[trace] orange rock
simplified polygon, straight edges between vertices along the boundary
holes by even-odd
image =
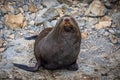
[[[8,27],[12,29],[20,27],[22,28],[23,26],[24,20],[24,16],[20,13],[16,15],[10,14],[6,15],[5,18],[5,23]]]
[[[28,23],[29,22],[25,21],[24,20],[23,25],[22,27],[26,27]]]
[[[59,9],[58,7],[57,11],[59,14],[61,18],[64,14],[62,10],[63,9]]]
[[[1,49],[0,47],[0,52],[2,52],[6,49],[3,47]]]
[[[100,29],[110,27],[112,22],[110,21],[100,21],[99,23],[95,25],[96,30],[97,29]]]
[[[104,15],[104,13],[106,9],[106,8],[103,3],[99,0],[94,0],[90,5],[88,9],[85,14],[85,15],[90,16],[100,16]]]
[[[22,8],[18,8],[21,13],[24,13],[24,10]]]
[[[3,52],[5,49],[3,43],[4,45],[4,41],[1,37],[0,40],[0,45],[1,43],[0,48],[0,52]]]
[[[15,36],[14,34],[10,35],[9,34],[9,38],[13,40],[14,40]]]
[[[2,37],[1,39],[0,37],[0,43],[4,42],[3,41]]]
[[[95,28],[98,29],[106,28],[111,26],[112,22],[112,18],[109,17],[109,16],[105,16],[101,18],[98,24],[95,25]]]
[[[112,35],[111,34],[110,39],[112,43],[117,43],[118,42],[118,38],[116,36]]]
[[[29,11],[33,12],[37,12],[38,10],[37,6],[34,5],[30,5],[29,7]]]
[[[28,31],[32,34],[35,34],[35,31],[33,30]]]
[[[88,38],[88,33],[85,31],[81,33],[81,35],[83,39]]]
[[[100,21],[111,21],[112,19],[112,18],[108,16],[103,16],[105,17],[102,17]]]
[[[1,6],[1,10],[5,10],[3,11],[7,10],[5,11],[10,12],[14,13],[14,10],[13,5],[12,7],[10,3],[8,3],[6,4]]]

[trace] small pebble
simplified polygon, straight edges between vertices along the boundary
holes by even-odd
[[[116,32],[112,29],[109,29],[109,32],[113,34]]]
[[[111,35],[110,38],[111,42],[114,44],[118,42],[117,36],[116,38],[114,35]]]
[[[57,20],[52,20],[51,23],[52,27],[55,27]]]

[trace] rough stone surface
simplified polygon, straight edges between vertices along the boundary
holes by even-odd
[[[112,13],[113,22],[116,23],[117,27],[118,26],[120,25],[120,12],[115,12],[117,13]]]
[[[56,25],[57,20],[55,20],[51,21],[52,28],[53,27]]]
[[[0,0],[0,80],[119,80],[120,78],[120,26],[119,28],[120,22],[120,0],[116,3],[116,0],[62,0],[50,0],[52,1],[49,5],[49,0]],[[35,73],[25,71],[18,68],[14,67],[12,63],[17,63],[24,64],[30,66],[34,66],[36,62],[36,60],[33,54],[34,54],[34,40],[25,40],[24,37],[27,37],[39,34],[44,28],[50,27],[54,27],[58,19],[65,14],[69,14],[73,16],[76,20],[78,23],[80,30],[82,34],[82,40],[81,44],[80,53],[77,61],[79,68],[77,71],[60,70],[50,71],[52,70],[47,70],[41,67],[40,68],[38,72],[33,72]],[[104,12],[106,8],[108,12],[109,13],[104,16]],[[109,2],[107,9],[103,4],[107,5],[105,1]],[[26,25],[28,26],[23,28],[19,28],[17,27],[22,27],[24,26]],[[8,20],[4,16],[9,16]],[[111,8],[108,8],[110,3],[111,6],[112,4]],[[31,7],[32,5],[31,10],[30,9],[30,5]],[[12,8],[10,9],[8,11],[8,8]],[[86,12],[88,16],[85,15]],[[101,16],[102,17],[97,17],[97,16]],[[12,29],[10,28],[14,28],[14,30]],[[15,17],[18,16],[19,14],[19,17]],[[58,3],[60,4],[55,4]]]
[[[14,13],[14,9],[12,5],[9,3],[6,4],[1,6],[1,10],[4,14],[5,13],[9,12]]]
[[[50,0],[50,1],[48,0],[44,0],[42,3],[43,5],[47,7],[51,7],[55,6],[59,4],[57,1],[58,0]]]
[[[10,14],[6,15],[5,18],[5,22],[8,27],[12,29],[19,27],[25,27],[23,26],[24,20],[24,16],[20,13],[16,15]]]
[[[88,9],[85,14],[85,15],[90,16],[103,16],[105,13],[106,9],[103,3],[101,2],[99,1],[101,0],[94,0],[90,5]]]
[[[23,8],[24,11],[28,11],[28,5],[24,5]]]
[[[29,11],[34,12],[34,13],[38,11],[38,10],[37,6],[33,5],[30,5],[29,7]]]
[[[101,18],[98,24],[95,25],[96,29],[100,29],[104,28],[111,27],[112,21],[112,20],[109,16],[105,16]]]

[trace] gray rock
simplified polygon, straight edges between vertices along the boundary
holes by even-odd
[[[97,64],[101,65],[99,66],[107,67],[107,63],[108,64],[106,60],[102,57],[99,57],[95,58],[96,65]]]
[[[115,23],[118,27],[120,24],[120,12],[116,12],[118,13],[112,13],[111,17],[112,16],[113,23]],[[120,30],[120,27],[119,28]]]
[[[23,10],[27,12],[28,10],[28,5],[23,5]]]
[[[57,9],[53,8],[50,8],[41,16],[44,18],[48,19],[52,19],[60,14],[55,10]]]
[[[60,15],[57,10],[57,9],[61,9],[61,8],[65,9],[69,7],[68,6],[64,4],[60,5],[55,7],[45,8],[44,9],[39,11],[36,16],[35,24],[38,25],[44,22],[45,21],[49,21],[56,18],[56,17]]]
[[[23,5],[23,1],[22,0],[20,1],[16,1],[16,6],[18,7],[22,7]]]
[[[24,2],[25,4],[29,3],[29,0],[24,0]]]
[[[112,8],[111,5],[111,0],[101,0],[102,3],[105,3],[103,4],[107,7],[105,8],[111,9]]]
[[[108,36],[110,33],[106,31],[105,32],[103,35],[105,36]]]
[[[28,12],[24,12],[26,13],[24,15],[26,20],[30,21],[30,16]]]
[[[4,27],[2,24],[1,20],[0,22],[0,29],[3,29]]]
[[[43,8],[43,6],[41,5],[37,5],[37,8],[40,10],[44,9]]]
[[[117,30],[115,33],[115,37],[116,35],[119,39],[120,37],[120,30]]]
[[[9,43],[10,46],[10,44],[15,45],[10,47],[4,52],[3,59],[4,59],[8,61],[8,63],[14,62],[15,63],[28,63],[31,57],[32,59],[33,56],[33,52],[30,51],[33,51],[31,47],[33,47],[33,44],[34,40],[29,41],[25,40],[22,38],[20,39],[18,39],[13,42]]]
[[[11,5],[9,5],[10,9],[10,11],[13,15],[15,12],[15,8]]]
[[[109,29],[109,31],[111,34],[115,34],[115,31],[113,29]]]
[[[37,15],[36,18],[35,24],[37,25],[40,24],[45,21],[54,19],[55,17],[59,15],[59,14],[55,8],[50,8],[43,10],[44,12]]]
[[[108,0],[105,4],[106,8],[110,9],[111,7],[111,5],[109,1]]]
[[[49,21],[45,21],[43,24],[43,25],[45,28],[49,27],[53,27],[51,26]]]
[[[0,29],[3,29],[5,27],[2,25],[0,25]]]
[[[43,9],[38,11],[36,15],[36,17],[35,24],[38,25],[45,21],[47,19],[42,18],[42,15],[49,9],[45,8]]]
[[[9,74],[8,75],[7,71],[3,70],[0,70],[0,78],[2,79],[6,79],[7,78]]]
[[[2,66],[0,68],[5,69],[9,69],[13,67],[13,64],[9,63],[7,63]],[[5,63],[5,62],[4,61],[4,63]]]
[[[2,14],[6,14],[7,12],[7,10],[3,8],[1,8],[1,12]]]
[[[4,22],[5,21],[5,17],[3,16],[1,16],[1,22]]]
[[[93,74],[94,72],[94,68],[89,66],[82,66],[82,70],[87,74]]]
[[[16,7],[15,12],[15,14],[21,13],[20,12]]]
[[[79,0],[82,1],[84,3],[90,4],[93,0]]]
[[[100,29],[99,32],[100,34],[104,34],[105,33],[105,29]]]
[[[34,4],[38,6],[38,5],[41,5],[42,1],[43,0],[35,0],[34,3]],[[38,7],[38,8],[39,8],[40,7]]]
[[[49,8],[50,7],[55,6],[59,4],[57,0],[43,0],[42,3],[43,5]]]
[[[57,20],[52,20],[51,22],[51,26],[54,27],[55,27]]]
[[[14,31],[10,30],[4,30],[4,34],[8,36],[8,35],[13,34],[14,34]]]
[[[29,15],[30,21],[33,20],[35,20],[35,13],[33,13]]]
[[[86,20],[79,20],[78,23],[79,26],[82,27],[86,25]]]
[[[11,4],[7,4],[6,7],[7,7],[6,9],[4,5],[2,6],[0,6],[0,11],[1,9],[2,14],[10,13],[14,14],[14,8]]]
[[[33,20],[29,21],[28,25],[29,24],[31,26],[35,24],[35,22],[36,21]]]

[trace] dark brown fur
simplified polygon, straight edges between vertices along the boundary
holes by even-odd
[[[33,72],[38,70],[40,66],[42,66],[47,69],[53,70],[57,69],[66,68],[70,70],[77,70],[78,68],[78,66],[76,62],[77,60],[78,55],[80,51],[81,36],[79,28],[77,23],[74,18],[68,15],[66,15],[61,18],[60,18],[56,24],[56,25],[53,29],[51,28],[47,28],[41,32],[35,40],[34,50],[34,54],[37,61],[36,65],[34,66],[36,67],[29,67],[24,65],[18,64],[13,64],[16,66],[23,69],[28,71],[32,71]]]

